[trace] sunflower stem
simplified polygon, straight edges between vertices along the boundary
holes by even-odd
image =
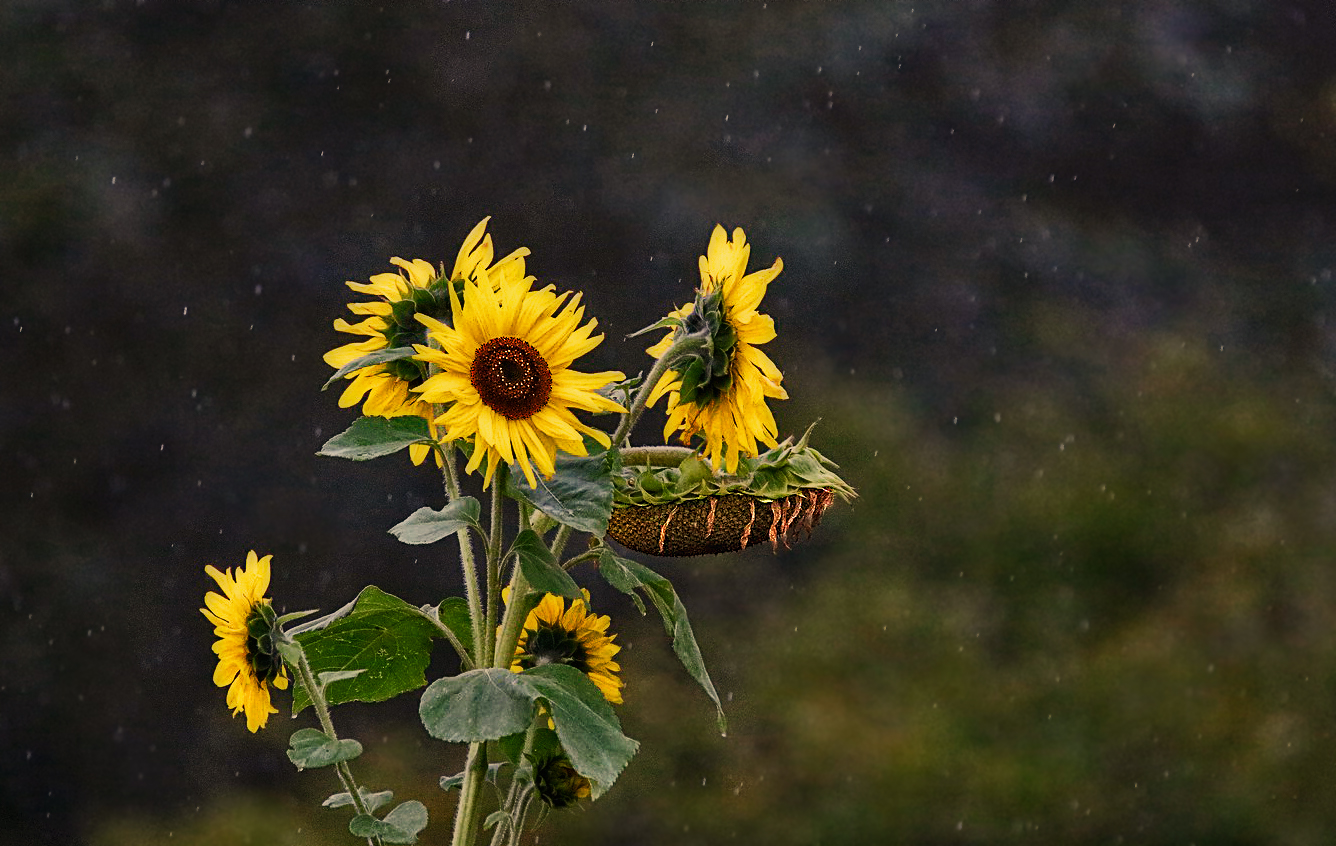
[[[561,525],[553,539],[550,549],[554,559],[559,560],[562,552],[573,531],[570,526]]]
[[[602,551],[602,547],[588,550],[567,560],[561,564],[562,569],[568,571],[578,564],[588,560],[593,560],[598,558]]]
[[[490,515],[490,529],[486,569],[487,587],[486,620],[483,631],[489,634],[496,630],[498,608],[501,603],[501,593],[500,578],[504,514],[504,499],[502,493],[507,480],[508,468],[501,464],[493,481]],[[483,654],[479,656],[480,666],[490,666],[493,660],[492,654]],[[494,645],[495,641],[490,638],[479,642],[481,646]]]
[[[470,846],[474,842],[478,818],[480,811],[479,799],[488,767],[485,744],[480,742],[474,742],[469,745],[464,777],[459,804],[456,810],[454,829],[452,835],[451,846]]]
[[[306,689],[325,735],[332,741],[337,741],[338,737],[334,728],[323,689],[315,679],[304,651],[295,640],[290,640],[297,647],[299,658],[297,670]],[[358,815],[370,814],[362,798],[360,789],[352,775],[351,770],[346,761],[335,764],[335,769],[341,783],[350,796],[353,805]],[[374,838],[374,843],[380,843],[380,838]],[[368,843],[372,843],[373,839],[368,837]]]
[[[508,842],[517,842],[518,832],[522,829],[523,815],[516,812],[525,796],[519,777],[518,768],[532,751],[534,745],[539,722],[544,717],[540,714],[536,714],[527,731],[517,767],[516,774],[512,779],[502,809],[508,812],[510,818]],[[502,843],[503,829],[497,825],[490,846],[498,846]]]
[[[474,649],[473,666],[486,666],[487,662],[482,660],[483,650],[484,614],[480,597],[476,564],[474,560],[471,536],[467,528],[461,528],[457,533],[467,602],[469,610]],[[457,471],[453,441],[445,441],[442,465],[443,478],[448,502],[453,502],[460,498],[461,492]],[[433,405],[434,413],[438,416],[444,412],[444,405]]]
[[[663,445],[630,447],[621,450],[620,455],[624,466],[639,466],[676,467],[689,457],[697,454],[695,450],[688,447]]]
[[[666,352],[657,359],[635,396],[630,407],[612,438],[612,444],[616,447],[620,447],[647,406],[648,400],[653,391],[673,364],[677,362],[683,355],[699,348],[705,342],[705,338],[694,335],[680,334]]]

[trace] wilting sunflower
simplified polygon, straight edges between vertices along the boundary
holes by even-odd
[[[212,677],[218,687],[228,687],[227,702],[234,714],[245,712],[248,728],[252,733],[265,726],[269,714],[278,712],[271,704],[269,685],[281,690],[288,687],[288,679],[273,633],[276,616],[269,599],[264,597],[270,581],[270,554],[258,559],[254,551],[249,551],[244,569],[240,569],[234,579],[230,567],[225,574],[210,564],[204,570],[223,590],[223,596],[213,592],[206,593],[203,614],[215,626],[214,633],[218,638],[212,649],[220,659]]]
[[[668,350],[678,333],[709,329],[710,343],[706,351],[691,358],[662,377],[651,393],[649,404],[668,394],[668,416],[664,431],[665,440],[680,430],[683,444],[699,433],[705,439],[705,452],[714,466],[734,473],[740,456],[757,456],[759,442],[771,447],[776,446],[777,427],[766,398],[787,399],[779,369],[759,347],[776,337],[773,318],[756,311],[770,282],[782,271],[783,263],[778,257],[770,268],[746,274],[750,250],[743,229],[736,228],[730,241],[721,225],[714,228],[705,256],[700,257],[701,284],[696,300],[671,314],[679,326],[646,351],[656,359]]]
[[[349,310],[366,318],[355,324],[341,318],[335,321],[335,330],[366,338],[326,352],[324,362],[337,369],[368,354],[388,349],[405,348],[426,341],[426,328],[414,318],[419,313],[438,318],[449,317],[451,301],[446,289],[487,272],[495,278],[524,278],[527,248],[519,249],[492,265],[494,252],[490,234],[484,234],[489,218],[484,218],[469,234],[459,252],[451,274],[447,276],[422,259],[406,260],[395,256],[389,261],[402,272],[373,274],[368,283],[350,281],[345,284],[354,291],[375,297],[372,301],[349,303]],[[350,383],[339,398],[340,408],[362,404],[363,415],[391,417],[413,415],[430,419],[432,408],[409,389],[421,385],[427,376],[427,365],[410,357],[368,366],[347,374]],[[410,445],[410,455],[415,464],[420,464],[431,449],[427,444]]]
[[[453,326],[419,313],[435,346],[416,345],[419,360],[441,369],[416,389],[424,402],[449,404],[449,408],[433,422],[446,428],[444,439],[473,438],[475,447],[466,472],[475,472],[486,457],[485,486],[489,485],[498,461],[519,465],[529,484],[535,486],[534,467],[547,479],[554,475],[557,450],[576,455],[588,455],[582,435],[588,435],[605,447],[611,444],[608,435],[579,421],[571,410],[624,411],[623,407],[595,391],[624,376],[618,372],[582,373],[569,369],[574,360],[602,343],[603,335],[592,335],[597,320],[579,325],[584,313],[579,294],[556,294],[551,286],[533,292],[533,279],[479,272],[477,280],[463,284],[462,303],[453,286],[450,291]]]
[[[548,593],[528,615],[518,641],[511,669],[517,673],[529,668],[549,664],[565,664],[580,670],[596,685],[610,703],[621,704],[623,683],[618,676],[620,665],[612,658],[622,648],[614,643],[615,635],[607,635],[610,620],[609,616],[594,616],[588,610],[588,592],[584,591],[584,600],[573,600],[567,609],[564,598]]]

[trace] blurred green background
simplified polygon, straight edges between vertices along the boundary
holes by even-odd
[[[747,228],[755,264],[786,263],[765,304],[781,334],[770,346],[793,400],[774,406],[784,434],[822,418],[815,440],[862,493],[795,551],[650,562],[682,592],[731,721],[720,738],[708,702],[674,662],[659,625],[590,580],[598,610],[614,615],[628,687],[621,719],[643,750],[603,801],[552,817],[539,843],[1326,844],[1336,839],[1336,574],[1335,340],[1327,319],[1336,305],[1336,8],[1327,0],[1144,0],[1106,3],[958,0],[822,3],[406,3],[9,0],[1,9],[0,350],[0,842],[19,844],[348,844],[346,813],[317,807],[337,787],[328,771],[295,773],[282,753],[293,724],[282,714],[252,737],[210,683],[212,633],[200,614],[206,563],[239,567],[248,548],[276,554],[272,596],[284,609],[337,608],[368,582],[419,603],[459,589],[448,551],[400,546],[384,530],[441,493],[435,475],[395,459],[358,466],[313,455],[352,418],[319,389],[351,280],[389,269],[390,255],[451,262],[464,234],[485,214],[501,252],[526,244],[539,280],[582,291],[609,338],[583,369],[646,367],[642,341],[621,339],[691,297],[696,261],[715,222]],[[365,744],[364,782],[429,804],[428,842],[443,842],[451,803],[435,780],[458,769],[459,751],[426,738],[411,694],[386,705],[342,707],[335,719]],[[639,428],[641,442],[657,437],[661,411]]]

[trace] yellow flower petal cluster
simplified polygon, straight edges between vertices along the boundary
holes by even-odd
[[[618,674],[621,668],[614,658],[621,648],[613,642],[616,636],[607,634],[611,619],[607,616],[594,616],[588,609],[589,594],[585,589],[583,600],[572,600],[568,609],[564,598],[548,593],[528,615],[518,641],[511,671],[518,673],[525,669],[546,664],[561,663],[572,666],[584,673],[599,689],[609,703],[621,704],[623,683]]]
[[[776,337],[773,319],[757,310],[770,284],[783,269],[782,259],[777,258],[771,267],[747,274],[750,248],[742,228],[735,229],[730,240],[722,226],[715,226],[705,255],[699,259],[701,294],[721,293],[724,318],[736,334],[729,369],[731,380],[726,390],[704,402],[681,402],[682,374],[671,370],[662,377],[648,398],[651,406],[662,396],[668,395],[668,416],[664,431],[665,440],[680,430],[683,444],[699,433],[705,438],[705,452],[713,465],[734,473],[741,455],[752,457],[758,455],[758,441],[769,447],[777,446],[777,426],[766,399],[788,399],[787,391],[781,386],[782,374],[770,358],[758,347]],[[668,350],[674,337],[672,332],[646,351],[656,359]],[[680,320],[693,312],[693,303],[671,313]]]
[[[532,291],[533,278],[479,271],[477,279],[464,283],[462,300],[451,287],[452,326],[419,313],[418,318],[428,329],[433,346],[417,345],[418,359],[440,369],[416,389],[424,402],[449,404],[447,410],[433,422],[445,428],[444,440],[471,439],[475,447],[466,472],[475,472],[486,458],[484,486],[488,486],[499,462],[518,465],[531,486],[536,486],[535,469],[547,479],[553,476],[557,451],[587,456],[584,434],[606,447],[611,444],[608,435],[579,421],[572,410],[622,412],[624,407],[595,391],[624,376],[618,372],[580,373],[569,368],[575,360],[598,346],[604,335],[593,335],[597,320],[580,325],[584,313],[579,294],[556,294],[552,286]]]
[[[214,626],[214,634],[219,638],[212,647],[219,659],[212,678],[218,687],[228,687],[227,704],[235,714],[245,712],[248,730],[254,733],[266,725],[269,714],[278,712],[271,704],[269,685],[281,690],[288,688],[286,671],[281,662],[272,663],[273,656],[255,654],[255,642],[249,630],[250,621],[269,600],[263,596],[269,587],[271,554],[259,559],[254,551],[249,551],[245,567],[233,577],[231,567],[225,573],[210,564],[204,570],[223,589],[223,594],[208,592],[205,596],[205,608],[199,609]],[[257,665],[266,669],[262,678],[257,672]]]
[[[463,242],[449,277],[443,276],[426,260],[395,257],[389,261],[401,271],[374,274],[368,283],[348,281],[347,286],[355,292],[373,297],[370,301],[349,303],[348,310],[365,318],[354,324],[342,318],[335,320],[335,330],[364,338],[329,351],[322,359],[335,370],[373,352],[425,342],[425,329],[413,318],[417,312],[443,318],[448,312],[448,302],[443,289],[453,282],[476,279],[485,273],[497,278],[522,279],[525,274],[524,258],[530,251],[522,247],[493,264],[494,251],[491,236],[485,232],[489,217],[478,223]],[[358,369],[345,377],[351,381],[340,396],[339,406],[346,408],[362,403],[363,415],[391,417],[413,415],[431,419],[431,405],[410,390],[426,380],[425,367],[408,358]],[[421,464],[430,450],[429,444],[412,444],[409,452],[414,464]]]

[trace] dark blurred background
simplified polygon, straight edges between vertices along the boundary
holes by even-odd
[[[786,262],[765,303],[781,333],[769,347],[793,399],[774,406],[784,434],[822,418],[815,440],[863,494],[793,552],[650,562],[683,593],[732,722],[721,739],[708,702],[673,661],[658,624],[582,575],[625,643],[626,731],[644,746],[616,787],[593,808],[554,815],[541,843],[1329,844],[1336,835],[1336,503],[1332,313],[1336,298],[1336,8],[1327,0],[1144,0],[1106,3],[933,0],[827,3],[366,3],[8,0],[0,9],[0,261],[0,498],[0,842],[19,844],[348,844],[347,813],[317,806],[337,786],[328,770],[296,774],[282,753],[294,724],[283,713],[252,737],[213,684],[203,565],[240,566],[248,549],[276,554],[272,596],[285,609],[338,607],[368,582],[419,603],[459,589],[449,550],[400,546],[384,530],[441,493],[436,475],[397,458],[357,465],[313,455],[354,416],[319,389],[353,281],[388,269],[391,255],[451,264],[463,235],[486,214],[500,253],[525,244],[539,280],[581,291],[609,337],[582,368],[645,368],[644,339],[622,338],[688,299],[712,225],[745,226],[757,265]],[[364,743],[363,782],[429,803],[428,843],[444,842],[451,803],[435,780],[458,769],[459,751],[426,738],[411,694],[381,706],[345,706],[335,720]],[[639,428],[642,442],[658,435],[661,410]]]

